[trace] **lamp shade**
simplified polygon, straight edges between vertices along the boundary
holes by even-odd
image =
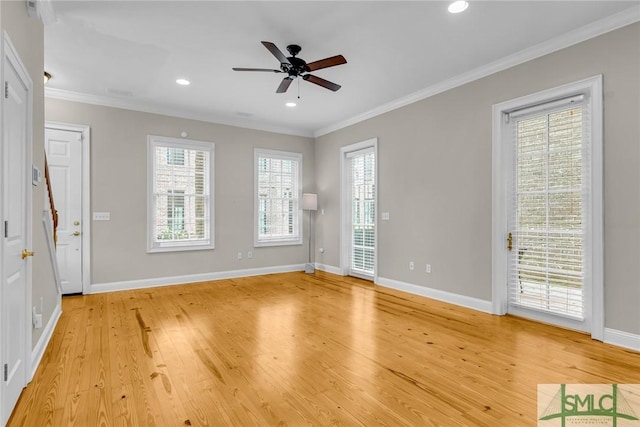
[[[304,193],[302,196],[302,209],[305,210],[317,210],[317,194],[309,193]]]

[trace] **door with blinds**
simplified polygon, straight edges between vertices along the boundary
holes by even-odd
[[[348,274],[354,276],[372,280],[375,274],[376,246],[376,164],[375,151],[372,146],[366,149],[345,153],[346,166],[348,205],[348,222],[349,245]]]
[[[590,331],[591,291],[585,254],[589,239],[590,205],[589,201],[591,176],[589,157],[590,150],[589,117],[590,112],[584,94],[512,112],[506,116],[512,150],[512,169],[507,241],[508,251],[508,312],[584,331]]]

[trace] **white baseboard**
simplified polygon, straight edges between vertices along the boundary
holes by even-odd
[[[345,275],[343,271],[338,267],[330,266],[331,265],[320,264],[316,263],[316,269],[322,271],[330,273],[337,275],[343,276]]]
[[[198,274],[157,278],[95,284],[90,285],[89,294],[156,287],[243,277],[298,271],[304,271],[304,264],[290,265]],[[399,281],[378,276],[377,285],[449,303],[487,313],[492,314],[492,302],[488,301],[435,289]],[[61,314],[61,306],[58,305],[32,353],[32,377],[37,368],[59,318]],[[640,351],[640,336],[626,332],[605,328],[603,342],[637,351]],[[323,264],[314,264],[317,270],[343,276],[344,274],[340,268]]]
[[[414,294],[472,309],[491,314],[492,312],[492,302],[488,301],[466,296],[426,287],[398,281],[382,277],[378,277],[376,284],[381,286]]]
[[[31,360],[29,376],[29,382],[32,379],[39,365],[50,340],[52,336],[58,321],[62,313],[61,306],[61,300],[58,298],[58,303],[54,309],[52,314],[37,343],[31,353]]]
[[[304,264],[268,267],[207,273],[177,276],[135,280],[127,281],[92,284],[89,291],[85,293],[91,294],[127,290],[192,283],[225,279],[254,276],[297,271],[303,271],[305,267]]]
[[[626,332],[612,329],[608,328],[604,328],[604,342],[610,344],[626,348],[640,352],[640,335],[633,334]]]

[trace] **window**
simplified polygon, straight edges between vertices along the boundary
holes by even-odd
[[[167,164],[170,165],[184,165],[184,149],[171,147],[167,149]]]
[[[254,242],[255,246],[302,244],[300,199],[301,195],[302,155],[298,153],[293,153],[256,149],[254,153],[255,171],[255,233]]]
[[[511,222],[516,246],[511,259],[511,267],[518,279],[511,282],[510,304],[550,312],[580,319],[584,319],[584,261],[583,202],[584,185],[583,176],[588,177],[588,170],[583,170],[583,148],[588,142],[583,134],[585,112],[582,104],[560,108],[556,111],[529,114],[514,119],[513,127],[515,147],[514,176],[514,208]]]
[[[213,249],[213,198],[211,192],[213,185],[213,165],[214,143],[155,136],[148,136],[148,252],[193,250],[202,249]]]
[[[167,203],[167,220],[168,226],[167,228],[170,233],[177,235],[185,230],[184,211],[184,191],[180,190],[168,190]]]

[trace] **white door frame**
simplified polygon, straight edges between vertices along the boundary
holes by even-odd
[[[9,61],[27,88],[27,113],[25,138],[27,142],[25,149],[25,174],[23,178],[26,182],[25,189],[25,245],[27,250],[32,248],[33,209],[32,204],[33,193],[32,184],[33,113],[33,83],[27,71],[11,41],[7,31],[2,31],[1,55],[2,61],[0,68],[0,81],[5,82],[5,64]],[[32,258],[28,257],[26,261],[25,270],[25,311],[24,316],[25,326],[25,343],[22,360],[26,362],[31,360],[32,336],[31,320],[32,292]],[[4,175],[0,172],[0,224],[4,223],[4,182]],[[31,379],[31,369],[25,364],[24,375],[24,387]],[[0,271],[4,270],[4,255],[3,250],[4,244],[0,244]],[[0,419],[4,419],[6,414],[1,413],[4,402],[2,394],[2,387],[0,387]],[[2,121],[4,105],[4,86],[0,104],[0,121]],[[2,161],[2,153],[4,152],[5,142],[0,133],[0,161]],[[0,355],[5,351],[2,347],[5,337],[0,337]],[[0,335],[3,330],[2,315],[0,315]],[[0,273],[1,278],[4,273]]]
[[[377,284],[378,278],[378,193],[378,138],[372,138],[364,141],[346,146],[340,147],[340,197],[341,201],[340,230],[340,271],[342,275],[348,275],[350,270],[351,230],[350,231],[351,215],[351,201],[349,197],[350,193],[345,187],[349,182],[347,171],[348,163],[345,156],[349,153],[373,147],[375,158],[375,232],[374,248],[375,252],[374,263],[374,271],[373,282]]]
[[[602,76],[598,75],[586,79],[497,104],[493,106],[492,173],[492,314],[503,315],[507,313],[508,301],[507,253],[506,242],[508,231],[508,199],[509,189],[507,169],[512,167],[511,148],[507,146],[509,139],[505,132],[504,122],[506,114],[515,109],[540,104],[548,101],[586,92],[590,93],[591,113],[591,135],[592,139],[591,164],[592,181],[591,192],[591,240],[585,254],[587,268],[591,268],[590,274],[591,286],[591,323],[590,330],[592,339],[604,340],[604,308],[603,201],[603,99]]]
[[[91,269],[90,254],[91,233],[90,182],[90,127],[88,126],[47,121],[45,124],[45,129],[80,132],[82,136],[82,147],[81,170],[82,181],[81,185],[82,191],[82,202],[81,206],[82,212],[82,294],[90,292]]]

